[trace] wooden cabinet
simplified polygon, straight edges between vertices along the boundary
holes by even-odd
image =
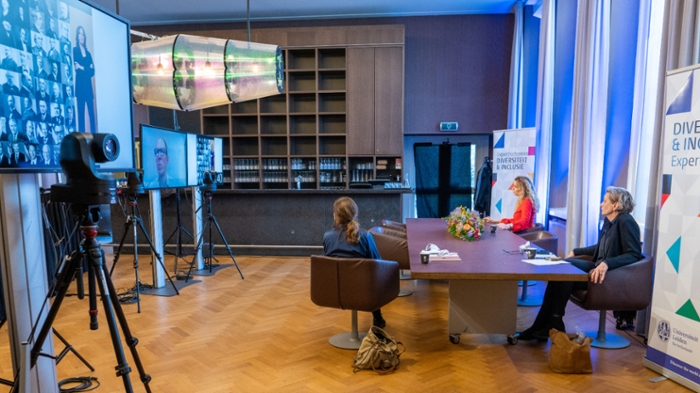
[[[202,110],[202,133],[224,138],[224,188],[261,190],[297,188],[308,189],[346,189],[354,182],[366,182],[377,177],[388,177],[394,180],[401,175],[403,104],[403,47],[346,47],[292,48],[284,49],[286,86],[284,94]]]
[[[403,155],[403,96],[403,71],[404,67],[403,58],[403,47],[383,47],[375,49],[375,112],[374,116],[375,122],[375,155]]]
[[[403,47],[375,47],[371,48],[348,48],[348,82],[347,86],[348,102],[348,154],[386,155],[401,155],[403,150]]]
[[[348,82],[347,86],[348,102],[348,116],[347,120],[348,130],[348,154],[365,154],[370,155],[374,154],[375,143],[374,134],[375,91],[374,74],[374,48],[348,48]]]

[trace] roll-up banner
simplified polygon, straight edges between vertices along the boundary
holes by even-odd
[[[646,366],[696,391],[700,391],[700,318],[698,314],[700,303],[700,214],[700,70],[696,66],[669,72],[666,78],[666,94],[662,166],[663,170],[661,207],[658,224],[658,239],[655,258],[656,264],[647,353],[643,362]],[[698,78],[698,84],[693,83]]]
[[[491,219],[511,218],[515,210],[517,198],[512,191],[512,185],[516,176],[528,176],[534,180],[534,172],[536,145],[536,128],[502,130],[494,131],[492,190],[491,199]]]

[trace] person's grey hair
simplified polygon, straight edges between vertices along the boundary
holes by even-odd
[[[635,204],[633,198],[630,192],[626,189],[621,187],[610,186],[606,188],[606,192],[609,196],[610,201],[613,203],[619,203],[618,212],[623,213],[630,213],[634,210]]]

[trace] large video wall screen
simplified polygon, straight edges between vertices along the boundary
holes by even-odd
[[[99,165],[104,172],[134,169],[134,152],[132,128],[132,104],[130,70],[130,47],[129,22],[86,1],[72,0],[2,0],[0,5],[2,24],[0,28],[0,82],[2,86],[0,105],[0,172],[53,172],[61,170],[59,162],[60,144],[64,136],[71,132],[112,133],[120,140],[121,152],[117,160]]]

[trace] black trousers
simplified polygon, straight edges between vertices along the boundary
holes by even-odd
[[[553,315],[564,317],[566,306],[572,293],[576,290],[587,289],[588,282],[577,282],[555,281],[550,281],[547,285],[544,296],[542,305],[533,325],[537,329],[545,327],[550,319]],[[585,272],[589,272],[595,268],[594,262],[572,258],[565,260]]]

